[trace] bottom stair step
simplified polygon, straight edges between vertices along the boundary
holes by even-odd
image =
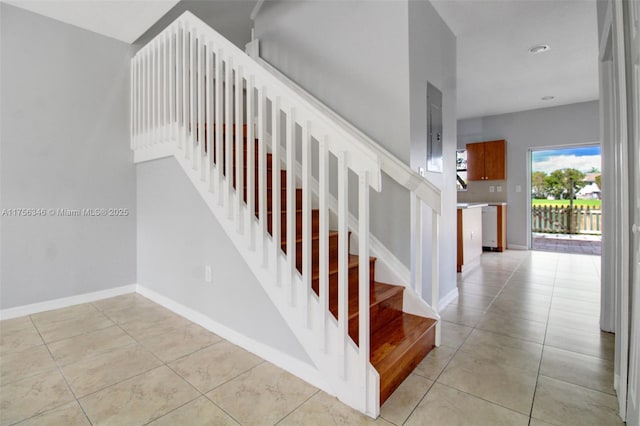
[[[397,388],[433,348],[435,344],[435,330],[436,320],[403,313],[371,335],[371,351],[370,358],[372,364],[380,374],[380,404],[382,405],[386,400]]]

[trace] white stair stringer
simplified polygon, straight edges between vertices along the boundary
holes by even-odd
[[[318,319],[323,317],[317,296],[312,292],[305,307],[303,291],[294,291],[295,298],[291,300],[285,293],[285,286],[279,284],[273,267],[264,267],[264,257],[271,259],[273,247],[270,236],[264,246],[266,253],[250,248],[246,238],[237,231],[237,220],[229,219],[227,206],[218,203],[218,195],[210,191],[211,185],[203,176],[210,177],[212,173],[203,173],[198,167],[194,168],[194,164],[203,164],[185,155],[184,148],[179,147],[175,140],[167,140],[146,148],[136,149],[134,156],[135,163],[174,156],[181,167],[240,254],[243,258],[318,370],[325,381],[322,390],[336,397],[344,403],[374,418],[379,415],[379,404],[372,404],[371,401],[379,401],[379,374],[369,362],[367,372],[361,372],[358,349],[350,338],[343,355],[338,344],[332,347],[332,342],[339,341],[338,326],[337,321],[329,315],[325,330],[326,334],[325,346],[318,339],[321,326]],[[355,390],[351,384],[359,381],[365,373],[368,385]],[[293,281],[294,288],[301,289],[303,285],[299,274],[295,274]],[[281,253],[279,271],[286,271],[286,257]],[[248,212],[244,205],[239,219],[244,224],[244,216]],[[188,136],[186,142],[181,146],[193,145]],[[252,220],[252,226],[257,226],[257,220]],[[366,396],[365,388],[370,389]],[[335,374],[336,370],[344,374]]]

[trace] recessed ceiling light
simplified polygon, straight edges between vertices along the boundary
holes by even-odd
[[[546,101],[552,100],[556,98],[553,96],[545,96],[541,98],[541,100]]]
[[[551,48],[549,47],[551,46],[542,44],[540,45],[536,45],[529,48],[529,53],[534,54],[536,54],[548,51]]]

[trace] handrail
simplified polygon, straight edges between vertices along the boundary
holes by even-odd
[[[308,102],[328,116],[353,137],[370,147],[379,156],[381,169],[395,181],[413,193],[439,215],[442,211],[442,201],[441,190],[436,186],[421,176],[382,146],[346,120],[328,106],[300,86],[271,64],[262,58],[258,57],[254,59]]]
[[[306,114],[298,113],[298,117],[303,116],[312,116],[341,137],[341,141],[326,141],[331,145],[342,145],[348,140],[351,152],[356,150],[357,154],[348,160],[353,161],[365,162],[371,165],[368,169],[370,186],[377,191],[381,190],[380,160],[375,150],[370,147],[367,142],[349,132],[344,128],[336,126],[333,117],[313,104],[268,71],[256,66],[255,60],[204,22],[190,11],[186,11],[147,44],[136,53],[135,57],[143,56],[150,50],[154,49],[154,41],[159,40],[168,35],[183,23],[194,26],[198,33],[204,34],[216,38],[216,45],[223,49],[227,55],[231,54],[238,62],[233,65],[246,69],[250,69],[254,72],[258,73],[263,85],[272,88],[277,92],[282,93],[284,98],[291,99],[296,105],[300,105],[306,110]]]

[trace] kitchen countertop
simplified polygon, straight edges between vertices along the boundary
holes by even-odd
[[[457,209],[464,209],[480,207],[484,207],[489,205],[489,203],[484,203],[474,202],[472,203],[457,203]]]

